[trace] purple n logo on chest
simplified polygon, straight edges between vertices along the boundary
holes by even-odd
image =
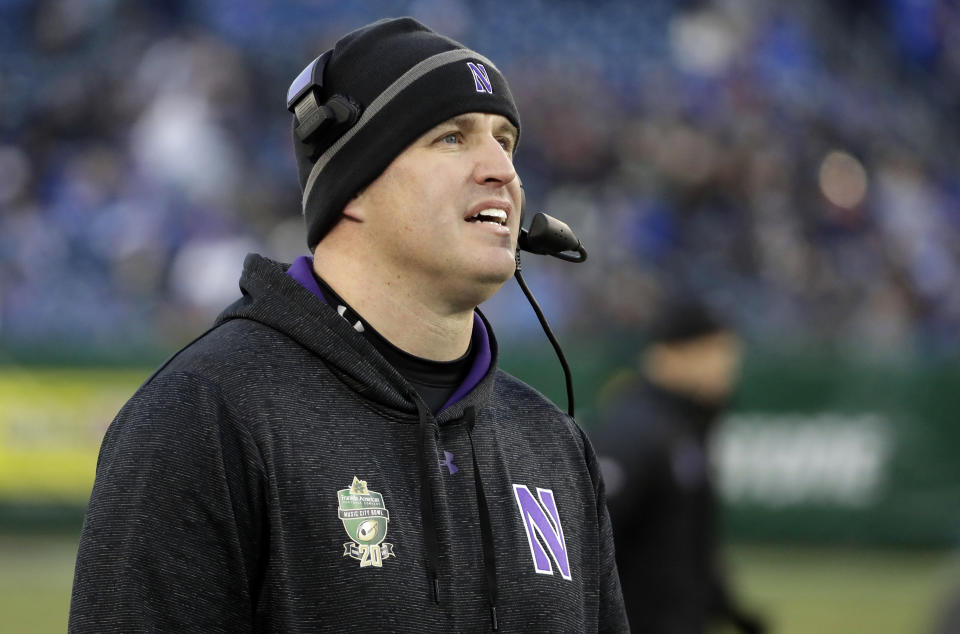
[[[526,485],[513,484],[513,489],[524,525],[536,572],[540,574],[553,574],[553,562],[555,562],[563,579],[572,580],[568,554],[562,528],[553,492],[549,489],[537,488],[537,498],[533,495]]]

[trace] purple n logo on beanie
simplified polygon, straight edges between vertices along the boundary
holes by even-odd
[[[476,89],[477,92],[486,92],[492,95],[493,91],[493,88],[485,68],[482,64],[472,62],[468,62],[467,65],[473,75]]]

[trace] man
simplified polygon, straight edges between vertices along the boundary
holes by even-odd
[[[753,633],[765,631],[762,622],[740,610],[733,602],[719,564],[715,536],[715,497],[709,469],[707,452],[710,433],[728,402],[738,380],[742,341],[701,302],[681,299],[667,302],[651,328],[638,375],[620,377],[601,400],[602,422],[591,435],[603,466],[617,549],[617,559],[630,625],[635,631],[653,634],[703,634],[710,624],[730,622],[743,632]]]
[[[244,297],[221,313],[214,327],[168,361],[128,402],[106,432],[79,550],[70,619],[70,631],[265,631],[302,632],[625,631],[626,625],[600,474],[590,444],[576,424],[528,386],[496,368],[497,345],[489,325],[476,308],[513,275],[522,193],[512,161],[521,126],[508,85],[492,62],[410,19],[383,20],[348,34],[295,80],[290,98],[311,257],[288,266],[248,255],[240,282]]]

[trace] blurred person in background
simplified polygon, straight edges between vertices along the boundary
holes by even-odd
[[[937,609],[933,627],[930,631],[930,634],[955,634],[960,631],[960,584],[955,583],[950,590],[941,601]]]
[[[655,634],[701,634],[714,624],[733,624],[740,632],[756,634],[767,630],[762,621],[740,609],[734,601],[720,565],[716,540],[716,500],[710,472],[708,445],[714,426],[729,402],[739,376],[742,352],[742,339],[714,315],[705,304],[695,300],[681,299],[669,302],[651,324],[648,343],[641,355],[639,372],[616,375],[607,385],[601,403],[601,421],[591,434],[604,476],[617,550],[617,560],[630,624],[634,631]]]
[[[522,192],[512,159],[520,136],[520,118],[507,83],[493,62],[409,18],[379,21],[349,33],[296,77],[288,94],[311,255],[288,265],[250,254],[239,283],[244,296],[226,309],[209,330],[163,365],[126,404],[105,434],[79,548],[70,617],[73,632],[144,631],[509,631],[578,632],[627,630],[599,468],[590,444],[574,421],[529,387],[497,368],[497,344],[488,321],[475,309],[514,275]]]

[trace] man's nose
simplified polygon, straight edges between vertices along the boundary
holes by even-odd
[[[484,136],[479,142],[476,150],[477,156],[474,174],[476,181],[480,184],[494,183],[504,185],[514,180],[517,176],[510,154],[503,147],[497,139],[492,136]]]

